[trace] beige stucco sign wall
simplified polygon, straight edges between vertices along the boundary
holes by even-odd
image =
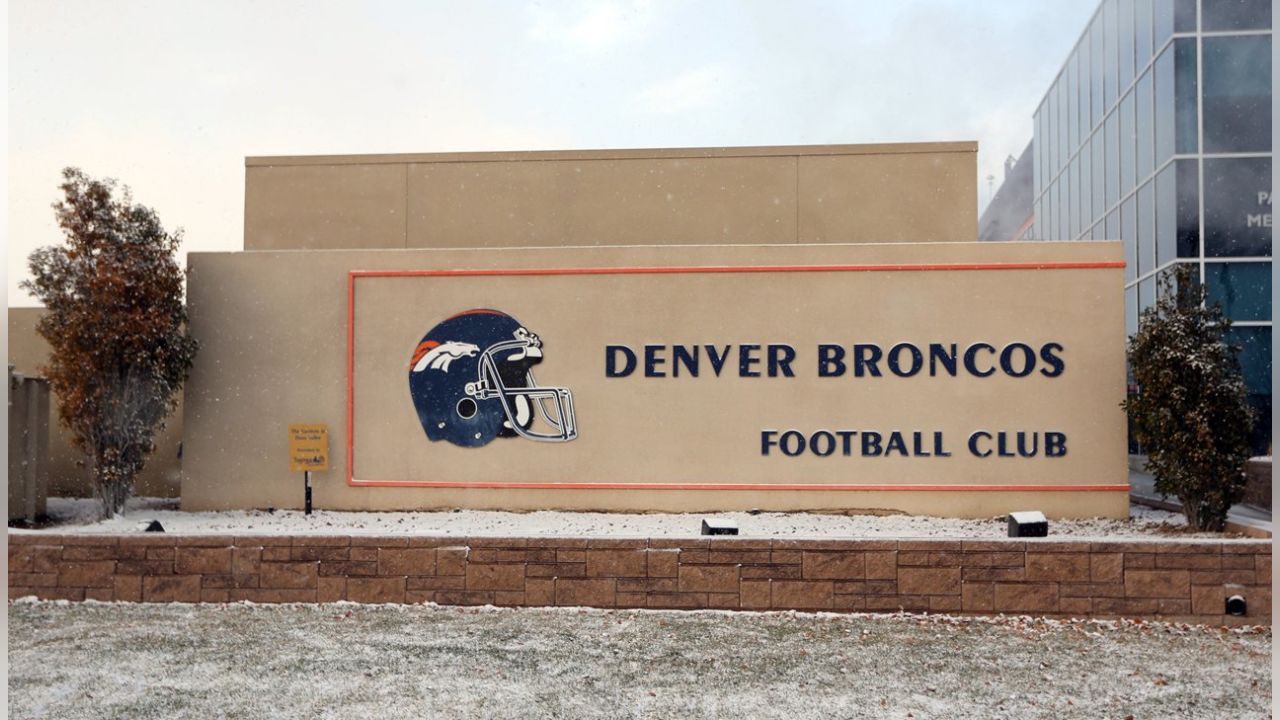
[[[187,388],[183,504],[187,508],[298,506],[302,495],[278,462],[288,422],[302,416],[334,427],[333,470],[316,477],[317,507],[378,509],[444,507],[700,510],[716,509],[882,509],[985,517],[1015,509],[1041,509],[1052,515],[1122,515],[1128,511],[1123,418],[1123,332],[1120,248],[1115,243],[955,244],[665,247],[192,254],[191,327],[205,348]]]

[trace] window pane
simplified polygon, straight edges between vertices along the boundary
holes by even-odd
[[[1092,224],[1093,219],[1092,200],[1091,141],[1087,140],[1079,152],[1080,172],[1079,178],[1080,190],[1078,197],[1080,214],[1080,227],[1086,232]]]
[[[1153,0],[1153,52],[1157,51],[1172,34],[1174,22],[1173,0]]]
[[[1106,219],[1106,239],[1114,241],[1121,240],[1120,220],[1120,216],[1119,208],[1109,214]]]
[[[1137,244],[1141,249],[1139,255],[1148,258],[1140,261],[1140,272],[1146,272],[1174,259],[1174,254],[1169,247],[1167,252],[1161,253],[1155,242],[1154,209],[1154,182],[1149,182],[1141,187],[1136,195],[1136,206],[1137,210],[1136,225]]]
[[[1105,164],[1104,160],[1105,150],[1105,140],[1104,131],[1100,129],[1092,138],[1092,161],[1091,165],[1092,171],[1092,210],[1096,219],[1102,219],[1107,209],[1105,198]]]
[[[1175,0],[1174,5],[1174,30],[1177,32],[1195,32],[1196,28],[1196,0]]]
[[[1120,197],[1119,184],[1120,173],[1119,124],[1119,113],[1113,112],[1107,119],[1105,123],[1106,141],[1106,203],[1108,208],[1113,207]]]
[[[1117,11],[1118,21],[1117,25],[1118,39],[1119,74],[1118,90],[1122,93],[1128,88],[1134,77],[1134,41],[1133,0],[1118,0]]]
[[[1175,162],[1177,190],[1177,235],[1178,253],[1180,257],[1196,257],[1200,256],[1199,245],[1199,174],[1198,161],[1193,159],[1183,159]]]
[[[1090,114],[1092,127],[1097,127],[1105,113],[1103,73],[1104,58],[1103,31],[1100,12],[1095,17],[1088,36],[1091,48],[1091,79],[1090,83],[1091,101]]]
[[[1152,92],[1152,73],[1149,71],[1142,76],[1135,88],[1136,125],[1137,133],[1136,146],[1137,182],[1143,182],[1152,172],[1154,151],[1153,147],[1154,135],[1153,101]]]
[[[1157,254],[1162,264],[1175,257],[1192,258],[1199,256],[1198,237],[1198,220],[1194,198],[1197,187],[1194,176],[1196,160],[1181,160],[1168,166],[1157,175],[1155,182],[1155,223]]]
[[[1135,155],[1137,143],[1135,120],[1135,97],[1134,93],[1129,93],[1122,100],[1119,109],[1120,122],[1118,147],[1120,152],[1120,186],[1119,191],[1121,196],[1131,191],[1135,183]]]
[[[1138,326],[1138,289],[1136,286],[1125,291],[1126,336],[1131,336],[1137,332]]]
[[[1271,358],[1270,327],[1233,327],[1228,332],[1228,342],[1242,348],[1239,358],[1247,389],[1250,394],[1271,394]]]
[[[1176,152],[1181,153],[1195,153],[1197,149],[1197,94],[1196,77],[1197,77],[1195,40],[1191,38],[1180,38],[1175,43],[1175,72],[1174,91],[1176,107],[1176,131],[1177,135]]]
[[[1272,28],[1272,0],[1202,0],[1202,18],[1205,31],[1247,30],[1252,29],[1264,30]]]
[[[1203,39],[1204,117],[1204,140],[1206,152],[1269,152],[1271,148],[1272,105],[1271,82],[1271,36],[1208,37]]]
[[[1066,70],[1063,74],[1066,80],[1067,96],[1067,117],[1068,139],[1067,149],[1069,153],[1074,151],[1079,142],[1079,123],[1077,63],[1077,58],[1073,55],[1067,62]]]
[[[1271,186],[1271,158],[1222,158],[1205,160],[1205,233],[1206,255],[1214,257],[1271,256],[1272,221]]]
[[[1068,237],[1072,239],[1076,238],[1080,232],[1079,215],[1079,160],[1077,156],[1070,164],[1068,175]]]
[[[1139,296],[1138,298],[1139,312],[1155,305],[1157,284],[1155,278],[1149,278],[1139,283]]]
[[[1138,273],[1146,272],[1153,267],[1154,261],[1152,249],[1148,246],[1143,246],[1138,242],[1136,204],[1136,198],[1132,196],[1122,204],[1121,213],[1121,235],[1126,247],[1136,246]]]
[[[1044,145],[1044,139],[1041,124],[1042,116],[1040,110],[1037,110],[1033,117],[1033,192],[1032,198],[1039,198],[1043,188],[1042,178],[1044,170],[1044,163],[1041,156]]]
[[[1173,155],[1175,146],[1174,97],[1174,51],[1169,47],[1158,58],[1153,67],[1155,102],[1154,118],[1155,132],[1155,153],[1154,164],[1158,166]]]
[[[1090,112],[1091,93],[1090,86],[1090,50],[1089,39],[1087,35],[1079,43],[1077,51],[1078,62],[1077,75],[1079,86],[1079,117],[1080,137],[1082,141],[1088,137],[1092,128]]]
[[[1065,72],[1059,80],[1057,88],[1057,112],[1059,149],[1058,162],[1054,172],[1065,168],[1071,152],[1068,146],[1068,132],[1069,128],[1068,117],[1067,86]]]
[[[1136,0],[1135,5],[1135,71],[1140,72],[1148,63],[1152,54],[1152,0]]]
[[[1034,220],[1029,240],[1039,240],[1044,239],[1043,225],[1044,219],[1041,199],[1034,202],[1033,216]]]
[[[1237,262],[1233,263],[1207,263],[1205,267],[1208,303],[1221,302],[1227,316],[1232,320],[1253,321],[1266,321],[1271,319],[1271,263],[1261,262]]]
[[[1106,106],[1108,110],[1118,97],[1117,4],[1118,0],[1104,0],[1103,8],[1104,28],[1104,85]]]

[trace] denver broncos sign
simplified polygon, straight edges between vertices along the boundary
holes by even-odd
[[[755,261],[715,266],[656,262],[677,252],[635,248],[573,251],[582,264],[557,267],[402,269],[349,271],[346,484],[352,488],[399,488],[396,494],[367,493],[370,504],[412,503],[493,507],[635,509],[875,507],[950,513],[998,513],[1000,505],[965,499],[1009,492],[1008,503],[1036,492],[1035,507],[1051,508],[1051,500],[1090,514],[1121,514],[1127,502],[1123,411],[1123,267],[1112,245],[1078,244],[1060,250],[1068,259],[1023,263],[991,258],[1052,256],[1040,247],[930,246],[928,253],[947,262],[918,263],[922,248],[878,246],[717,249],[714,256]],[[493,262],[491,256],[474,253],[468,263]]]

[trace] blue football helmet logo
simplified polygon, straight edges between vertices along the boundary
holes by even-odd
[[[530,369],[543,360],[542,341],[511,316],[495,310],[473,309],[453,316],[437,324],[423,337],[412,356],[409,369],[410,394],[427,437],[433,441],[445,440],[462,447],[481,447],[498,437],[519,437],[542,442],[566,442],[577,438],[572,396],[567,388],[538,386]]]

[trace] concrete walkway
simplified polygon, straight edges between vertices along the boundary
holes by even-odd
[[[1236,504],[1228,513],[1228,531],[1259,537],[1272,537],[1272,515],[1270,511],[1243,504]],[[1176,497],[1163,498],[1155,489],[1155,477],[1147,473],[1131,469],[1129,477],[1131,502],[1142,505],[1180,512],[1181,507]]]

